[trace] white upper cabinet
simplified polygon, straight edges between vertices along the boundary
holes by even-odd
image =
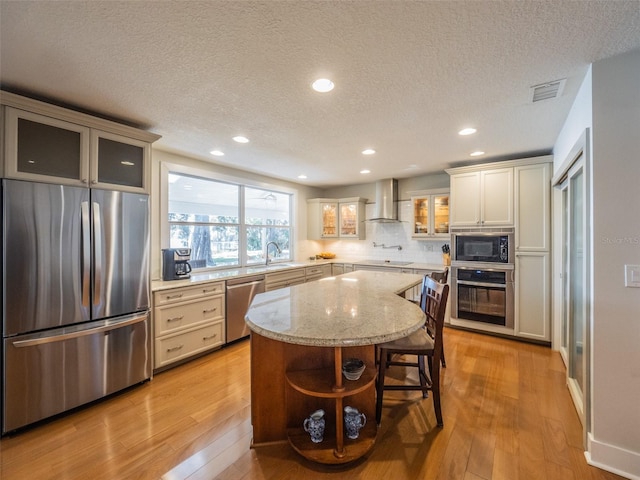
[[[51,177],[59,178],[59,183],[74,184],[88,184],[89,168],[88,162],[90,147],[90,129],[80,125],[33,113],[7,107],[5,111],[5,173],[6,177],[46,182],[51,182]]]
[[[515,234],[516,252],[521,250],[545,252],[550,250],[551,206],[551,163],[538,164],[515,167],[515,193],[516,225]]]
[[[366,230],[364,225],[365,211],[365,199],[358,197],[339,199],[316,198],[307,200],[308,214],[308,229],[307,238],[315,240],[337,238],[345,238],[364,239]]]
[[[365,238],[365,227],[364,223],[365,215],[365,200],[360,198],[354,198],[350,199],[339,199],[339,223],[340,227],[339,234],[340,238],[352,238],[361,240]]]
[[[513,226],[514,222],[513,191],[514,193],[513,168],[496,168],[487,170],[469,171],[458,173],[450,173],[451,198],[450,215],[450,223],[452,227],[474,227]],[[457,169],[451,169],[446,172],[453,172]]]
[[[92,130],[91,141],[92,152],[91,159],[91,186],[102,188],[116,188],[120,190],[148,191],[148,183],[150,164],[150,144],[111,133],[96,130]]]
[[[338,202],[334,199],[327,199],[317,198],[307,200],[307,209],[308,213],[307,222],[308,232],[307,234],[309,239],[313,239],[338,238]]]
[[[2,91],[2,104],[4,111],[4,173],[6,177],[26,180],[145,193],[149,193],[151,144],[160,137],[138,129],[8,93]]]
[[[416,239],[445,238],[449,238],[449,189],[440,189],[436,190],[411,192],[411,204],[413,219],[413,225],[412,238]]]

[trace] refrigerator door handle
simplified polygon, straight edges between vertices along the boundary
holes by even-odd
[[[91,257],[91,242],[90,225],[89,206],[87,201],[83,201],[81,204],[81,231],[82,253],[82,305],[88,307],[90,302],[90,279]]]
[[[96,202],[91,203],[93,207],[94,253],[94,305],[99,305],[100,303],[101,292],[102,272],[102,223],[100,204]]]
[[[47,336],[24,340],[20,340],[12,342],[12,345],[17,348],[30,347],[49,343],[58,342],[74,338],[82,337],[99,333],[103,333],[112,330],[136,324],[145,321],[149,317],[145,314],[143,315],[137,315],[112,323],[110,322],[99,327],[76,331],[64,334],[54,334]]]

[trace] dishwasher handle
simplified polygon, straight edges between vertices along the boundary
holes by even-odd
[[[264,284],[264,280],[259,280],[245,283],[241,283],[233,285],[228,285],[227,283],[227,290],[231,290],[239,288],[245,288],[249,286]]]
[[[254,275],[254,276],[238,278],[226,281],[227,288],[232,287],[240,286],[250,284],[254,284],[266,281],[264,275]]]

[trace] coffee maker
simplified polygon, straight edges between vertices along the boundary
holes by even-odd
[[[163,256],[163,281],[172,280],[189,279],[192,268],[189,262],[191,252],[191,248],[169,248],[162,250]]]

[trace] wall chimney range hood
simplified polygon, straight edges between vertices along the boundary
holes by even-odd
[[[384,179],[376,182],[376,187],[374,211],[372,217],[366,221],[370,222],[387,223],[399,222],[397,212],[397,202],[398,198],[397,191],[397,179]]]

